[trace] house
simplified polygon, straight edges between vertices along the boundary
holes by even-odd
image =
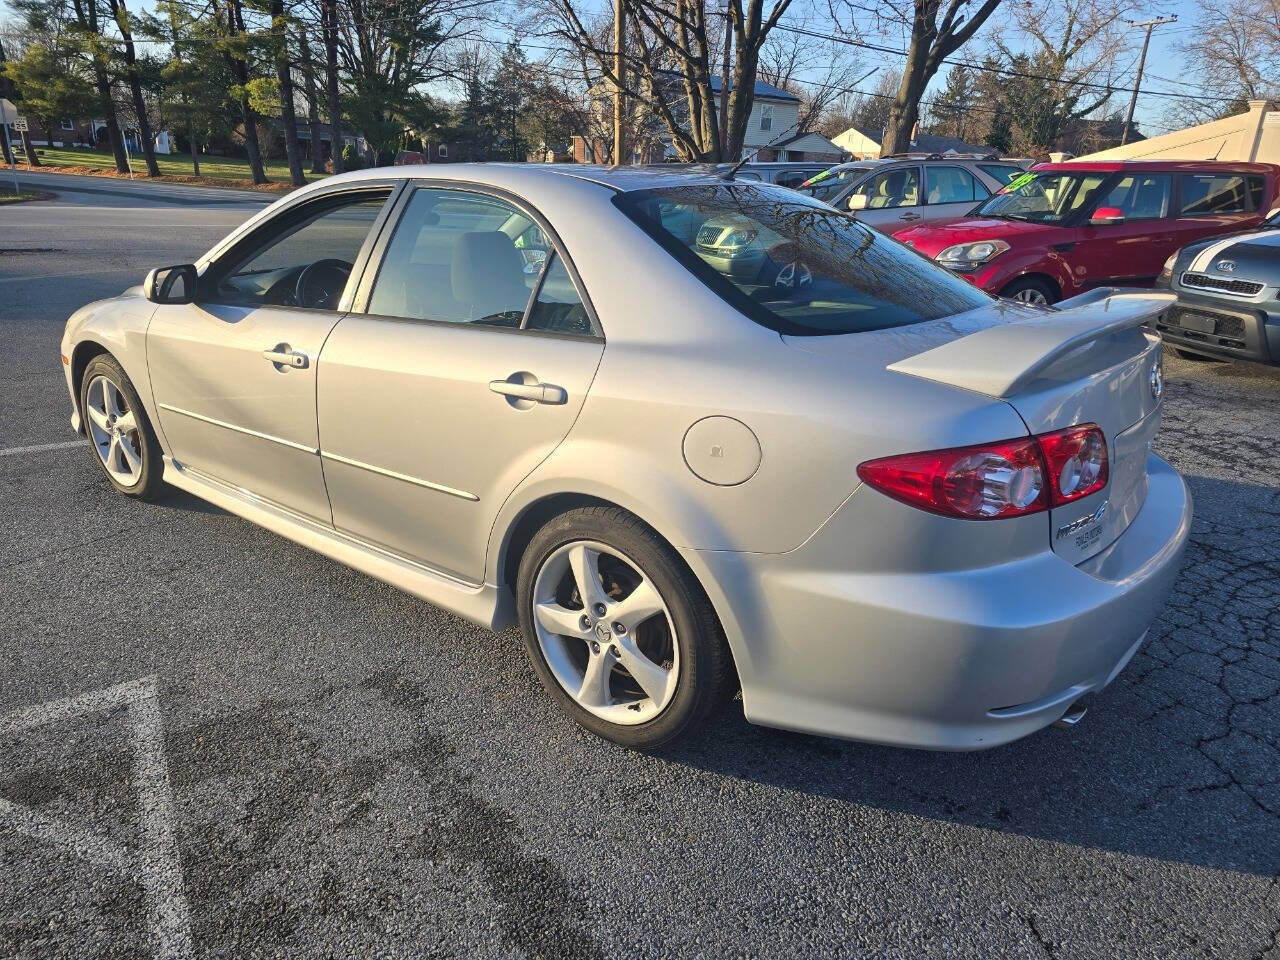
[[[1173,132],[1155,136],[1085,155],[1079,160],[1213,160],[1280,163],[1280,113],[1269,100],[1250,100],[1246,112]]]
[[[819,162],[833,165],[843,161],[846,155],[843,149],[819,133],[798,133],[779,143],[760,148],[755,158],[756,162],[784,161]]]
[[[314,149],[318,148],[325,159],[331,157],[330,142],[332,138],[332,127],[326,122],[318,123],[313,132],[307,119],[299,117],[296,121],[297,135],[302,155],[305,160],[310,160]],[[368,146],[364,138],[357,133],[344,128],[339,131],[343,147],[350,145],[362,156],[367,156]],[[285,154],[282,118],[272,118],[270,122],[274,132],[273,141],[269,151],[271,155],[280,156]]]
[[[956,137],[914,133],[907,152],[915,154],[937,154],[944,155],[967,154],[990,155],[999,153],[995,148],[985,145],[975,145]],[[832,142],[854,156],[855,159],[876,159],[880,157],[880,144],[883,138],[882,130],[863,130],[852,127],[832,138]]]
[[[744,133],[742,151],[739,158],[761,151],[757,159],[811,159],[825,161],[827,154],[834,154],[837,161],[842,158],[842,151],[823,137],[801,143],[798,127],[800,102],[797,96],[770,84],[757,80],[754,85],[752,107]],[[677,154],[668,131],[653,115],[639,118],[645,132],[633,150],[632,163],[654,163],[677,160]],[[607,155],[599,143],[580,136],[574,136],[574,162],[595,162]],[[599,82],[592,89],[592,108],[605,122],[611,115],[613,98],[612,89],[606,82]],[[661,81],[670,83],[670,101],[678,118],[685,108],[682,77],[673,71],[659,73]],[[718,108],[722,85],[718,74],[710,77],[710,86]],[[809,158],[809,152],[822,155]],[[786,152],[786,158],[775,155]]]

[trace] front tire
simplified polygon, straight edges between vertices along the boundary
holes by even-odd
[[[110,355],[102,354],[90,360],[81,379],[80,396],[83,425],[99,466],[115,489],[124,495],[146,501],[158,500],[166,491],[162,478],[163,455],[154,431],[133,385],[118,363]]]
[[[517,582],[519,621],[533,666],[545,688],[565,713],[596,735],[631,748],[651,750],[673,743],[699,727],[733,690],[733,665],[718,619],[701,588],[676,552],[648,526],[618,507],[577,508],[551,519],[533,538],[522,555]]]
[[[1047,306],[1057,301],[1058,297],[1056,291],[1045,281],[1033,276],[1026,276],[1014,280],[1001,290],[1001,296],[1023,303],[1034,305]]]

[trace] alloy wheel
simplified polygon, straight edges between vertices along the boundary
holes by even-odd
[[[670,704],[678,683],[680,664],[673,617],[654,583],[633,560],[613,548],[595,541],[580,540],[561,545],[544,560],[535,579],[532,600],[533,621],[540,649],[559,685],[584,709],[603,720],[631,726],[651,720]]]
[[[1035,305],[1048,305],[1048,299],[1042,291],[1034,288],[1026,288],[1015,293],[1012,299],[1018,302]]]
[[[140,481],[142,472],[142,439],[136,417],[119,387],[106,376],[97,375],[89,384],[86,394],[86,411],[89,434],[101,461],[110,476],[123,487],[133,486]]]

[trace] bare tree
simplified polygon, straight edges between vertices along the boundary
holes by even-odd
[[[848,45],[816,38],[799,32],[774,30],[761,48],[759,64],[759,78],[801,98],[797,132],[804,133],[817,129],[834,109],[850,96],[852,88],[869,75],[863,63]]]
[[[306,102],[311,151],[311,172],[316,173],[324,173],[324,160],[319,149],[318,135],[319,131],[319,108],[315,66],[306,29],[302,28],[298,30],[298,42],[300,54],[300,63],[304,81],[304,97]]]
[[[715,161],[740,156],[753,100],[761,48],[792,0],[775,0],[766,14],[764,0],[727,0],[726,10],[731,36],[732,67],[722,142],[719,118],[719,93],[713,89],[713,77],[719,73],[721,28],[714,23],[717,11],[709,10],[705,0],[623,0],[624,14],[629,22],[628,43],[623,52],[624,76],[619,77],[614,67],[612,43],[602,44],[579,10],[580,0],[547,0],[559,22],[555,32],[592,61],[594,70],[613,87],[621,87],[626,97],[639,102],[664,124],[679,154],[689,160]]]
[[[272,50],[279,95],[282,124],[291,183],[295,186],[301,186],[306,184],[298,139],[294,89],[288,41],[288,20],[285,14],[284,0],[270,0],[271,34]]]
[[[878,32],[889,37],[908,36],[909,43],[901,81],[889,110],[881,144],[881,154],[885,156],[905,151],[909,147],[913,128],[919,118],[920,104],[925,90],[946,59],[969,41],[1000,4],[1001,0],[887,0],[870,6],[861,0],[830,0],[833,15],[870,16]]]
[[[1198,123],[1240,111],[1249,100],[1280,97],[1280,0],[1201,0],[1199,13],[1189,40],[1181,48],[1188,65],[1187,75],[1194,78],[1194,86],[1203,95],[1178,101],[1171,111],[1171,119],[1177,123]],[[1183,82],[1173,78],[1157,78],[1177,84]]]
[[[331,132],[330,148],[332,173],[343,173],[341,122],[341,106],[339,84],[338,59],[339,28],[338,23],[337,0],[321,0],[322,31],[326,56],[326,88],[328,107],[328,116]],[[313,132],[313,150],[319,148]]]
[[[109,9],[121,35],[126,78],[129,88],[148,176],[157,178],[160,174],[156,158],[151,128],[142,92],[130,19],[124,0],[107,0]],[[89,0],[91,4],[97,0]]]

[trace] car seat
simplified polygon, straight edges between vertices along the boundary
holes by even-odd
[[[463,233],[457,238],[454,245],[451,266],[452,297],[464,308],[466,321],[518,327],[530,297],[524,274],[524,261],[511,238],[499,230]]]

